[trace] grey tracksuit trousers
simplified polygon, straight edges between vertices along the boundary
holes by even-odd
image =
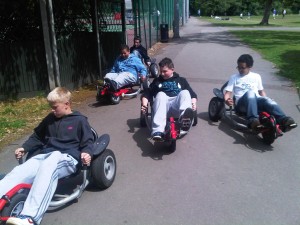
[[[16,167],[0,181],[0,196],[2,196],[15,186],[21,183],[28,183],[33,185],[26,200],[24,206],[23,211],[20,213],[23,215],[31,216],[35,222],[39,224],[41,222],[42,218],[48,207],[56,189],[57,185],[58,179],[62,178],[76,172],[76,165],[78,162],[74,158],[67,154],[63,154],[59,151],[55,151],[50,153],[44,154],[40,154],[31,158],[23,164]]]
[[[166,124],[167,117],[174,116],[175,118],[179,118],[182,113],[183,113],[185,109],[190,108],[192,107],[190,94],[188,90],[183,90],[175,97],[171,97],[167,96],[164,92],[159,92],[156,96],[152,107],[154,118],[153,116],[152,125],[152,135],[156,132],[164,132]]]

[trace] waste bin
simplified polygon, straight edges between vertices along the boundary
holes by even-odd
[[[169,33],[168,24],[160,24],[160,30],[161,42],[168,42],[169,37]]]

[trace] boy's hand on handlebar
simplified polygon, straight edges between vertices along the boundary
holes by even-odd
[[[234,103],[232,98],[227,98],[225,101],[225,102],[228,106],[232,106]]]
[[[141,105],[141,111],[144,115],[147,111],[147,106]]]
[[[25,152],[24,148],[17,148],[15,151],[15,156],[17,160],[22,158],[25,154]]]
[[[81,154],[81,158],[82,164],[86,165],[90,165],[91,161],[91,155],[87,153],[83,152]]]

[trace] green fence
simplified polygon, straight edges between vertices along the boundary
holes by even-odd
[[[119,53],[120,44],[126,43],[131,47],[134,35],[141,36],[143,45],[148,49],[160,40],[160,24],[167,24],[171,31],[174,14],[174,0],[132,0],[131,8],[126,7],[125,0],[99,0],[95,1],[85,0],[52,0],[54,23],[54,29],[56,41],[53,52],[57,52],[60,84],[71,89],[77,88],[84,84],[92,82],[96,79],[103,77],[105,71],[111,68],[116,57]],[[2,0],[0,6],[0,99],[17,98],[31,96],[49,91],[49,82],[45,48],[41,15],[39,1],[32,1],[28,0],[18,1]]]
[[[143,45],[147,48],[149,48],[156,43],[160,41],[160,24],[168,24],[168,28],[172,30],[172,23],[174,15],[174,0],[133,0],[132,3],[133,11],[135,19],[135,34],[141,37],[143,41]]]

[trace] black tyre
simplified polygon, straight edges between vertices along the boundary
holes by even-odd
[[[221,119],[223,111],[225,110],[225,106],[224,101],[217,97],[214,97],[210,100],[208,110],[210,120],[214,122],[218,122]]]
[[[196,126],[198,122],[197,110],[193,111],[194,113],[194,120],[192,126]]]
[[[264,132],[262,133],[263,141],[265,144],[270,145],[275,141],[276,137],[276,133],[273,131],[266,131],[268,132]]]
[[[149,70],[150,70],[151,77],[156,78],[159,76],[159,69],[157,64],[156,63],[152,63],[150,66]]]
[[[176,140],[171,140],[169,148],[170,150],[170,152],[175,152],[176,148]]]
[[[267,128],[266,130],[261,133],[263,140],[264,143],[268,145],[270,145],[274,142],[277,137],[276,128],[276,119],[272,115],[268,117],[261,115],[260,116],[260,122],[263,126]]]
[[[141,111],[140,116],[140,126],[142,127],[146,127],[147,126],[146,119],[146,115],[144,115]]]
[[[114,181],[117,167],[115,155],[114,154],[112,150],[106,149],[105,151],[98,156],[92,161],[91,170],[93,180],[94,184],[98,186],[101,189],[105,189],[111,186]]]
[[[25,201],[27,197],[27,195],[23,193],[18,193],[12,197],[10,203],[7,203],[7,204],[3,209],[1,213],[1,216],[4,217],[15,217],[19,215],[23,209]]]
[[[122,97],[118,96],[111,95],[110,98],[111,103],[114,105],[119,104],[121,99],[121,98]]]

